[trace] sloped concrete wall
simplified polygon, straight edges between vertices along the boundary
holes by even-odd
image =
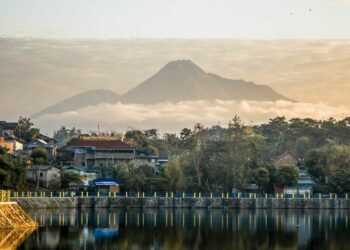
[[[49,197],[44,198],[38,197],[34,197],[30,198],[12,198],[12,200],[17,202],[21,207],[38,208],[125,208],[129,207],[132,208],[213,208],[244,209],[350,209],[350,199],[276,199],[272,198],[262,199],[248,199],[226,198],[156,198],[152,197],[140,198],[131,198],[119,197],[115,198],[101,197],[63,197],[65,198]]]

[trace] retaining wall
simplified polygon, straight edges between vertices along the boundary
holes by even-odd
[[[11,198],[12,201],[16,201],[21,207],[32,208],[203,208],[236,209],[350,209],[350,199],[318,199],[314,198],[306,199],[284,199],[268,198],[248,199],[226,198],[165,198],[159,197],[155,198],[151,197],[139,198],[131,198],[119,197],[115,198],[103,197],[66,197],[62,198],[54,197],[48,197],[44,198],[40,197],[33,197],[29,198]]]

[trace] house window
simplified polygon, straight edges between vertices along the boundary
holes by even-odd
[[[40,177],[43,177],[43,173],[40,173]]]

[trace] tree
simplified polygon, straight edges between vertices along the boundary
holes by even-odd
[[[148,165],[144,165],[136,167],[132,164],[128,163],[122,163],[117,166],[115,176],[117,179],[121,180],[123,185],[127,191],[160,191],[165,189],[166,180],[161,176],[156,176],[154,172],[154,168]]]
[[[116,178],[123,182],[122,183],[124,186],[126,190],[133,187],[134,180],[134,176],[132,174],[132,165],[127,163],[122,163],[118,165],[116,169],[115,178]]]
[[[62,127],[58,130],[54,132],[54,136],[53,137],[57,142],[57,146],[60,147],[65,146],[70,140],[74,138],[78,138],[81,134],[81,130],[74,127],[71,129],[66,128],[65,126],[60,126]]]
[[[277,168],[276,184],[284,186],[287,185],[292,185],[297,183],[298,177],[298,169],[296,166],[292,165],[282,165]]]
[[[311,147],[311,143],[310,139],[306,136],[301,136],[296,139],[295,145],[295,149],[296,155],[302,158],[304,158],[304,157],[307,152]]]
[[[27,118],[20,116],[18,120],[18,124],[14,131],[14,135],[28,143],[37,138],[40,134],[40,133],[39,129],[35,128],[32,128],[33,124],[30,118]]]
[[[349,181],[350,173],[350,146],[333,144],[321,148],[317,148],[310,151],[307,155],[305,162],[305,164],[310,173],[322,184],[326,184],[330,190],[333,190],[339,192],[350,191],[350,185]],[[326,182],[328,178],[329,182]]]
[[[192,130],[187,128],[185,128],[181,130],[180,135],[180,142],[182,147],[187,148],[192,144],[192,138],[193,140],[192,134]]]
[[[329,185],[332,190],[336,192],[349,192],[350,190],[350,166],[349,166],[345,168],[341,168],[335,167],[334,169],[331,173],[329,180]]]
[[[159,155],[168,156],[178,155],[181,154],[180,142],[180,141],[176,134],[174,133],[165,133],[162,139],[158,139],[156,145],[159,151]]]
[[[270,179],[269,174],[270,174],[268,170],[267,169],[263,167],[258,167],[260,168],[256,169],[254,176],[255,178],[255,182],[258,186],[259,187],[259,191],[261,191],[263,187],[264,187],[268,184]]]
[[[79,174],[74,173],[70,172],[65,172],[67,173],[62,172],[61,177],[61,187],[63,188],[67,188],[69,187],[69,183],[73,182],[74,183],[82,183],[81,179],[80,178]]]
[[[7,154],[6,150],[0,150],[0,189],[10,189],[19,190],[26,186],[26,178],[25,171],[26,163],[24,159],[20,157],[16,158],[15,160],[11,159],[9,155]]]
[[[31,152],[31,156],[33,159],[33,163],[36,165],[43,165],[48,163],[48,154],[45,148],[39,147],[37,148],[36,148]]]
[[[280,155],[284,152],[289,149],[288,144],[289,140],[288,139],[289,125],[287,119],[284,117],[275,117],[277,118],[270,119],[268,124],[263,124],[257,128],[257,131],[263,135],[266,139],[267,146],[265,149],[265,155],[269,158]]]
[[[178,191],[183,191],[186,189],[187,185],[187,181],[186,176],[182,168],[178,159],[175,160],[168,163],[164,166],[164,175],[166,179],[168,182],[168,189],[171,191],[177,190]]]
[[[144,134],[147,139],[154,140],[158,139],[158,130],[156,129],[147,129],[149,130],[145,130],[144,133]]]
[[[250,132],[245,129],[244,125],[238,116],[235,116],[229,123],[224,139],[225,145],[225,154],[223,154],[222,160],[228,168],[228,176],[233,186],[233,187],[240,188],[247,182],[249,166],[253,157],[252,151],[254,143],[251,141],[255,139]]]
[[[158,155],[159,152],[157,147],[154,146],[154,144],[157,139],[157,130],[155,129],[145,130],[147,131],[136,130],[128,131],[125,135],[125,140],[133,146],[136,147],[137,151],[143,154],[148,155]]]
[[[197,123],[195,125],[192,133],[190,153],[192,159],[192,163],[195,170],[197,181],[198,188],[202,189],[202,179],[204,172],[203,167],[204,169],[202,158],[203,160],[203,150],[202,150],[204,146],[204,138],[206,134],[207,129],[201,124]]]

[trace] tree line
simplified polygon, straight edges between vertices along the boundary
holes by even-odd
[[[221,191],[228,191],[234,188],[240,189],[251,183],[258,185],[260,191],[272,192],[275,185],[283,185],[296,183],[298,170],[292,166],[275,167],[273,161],[286,151],[293,153],[307,169],[317,183],[314,191],[327,192],[350,192],[350,116],[341,120],[330,119],[322,120],[294,118],[289,120],[284,117],[276,117],[263,124],[255,125],[246,125],[236,115],[226,126],[217,125],[208,127],[196,123],[193,128],[184,128],[178,133],[165,133],[161,135],[156,129],[128,131],[123,137],[124,141],[136,148],[138,154],[166,156],[170,159],[158,172],[148,165],[136,167],[131,163],[123,163],[116,165],[111,165],[101,170],[103,177],[113,177],[122,181],[126,190],[135,191]],[[16,158],[7,154],[6,150],[0,149],[0,187],[5,188],[12,188],[16,189],[25,184],[24,168],[26,164],[24,159],[20,157]],[[36,138],[40,131],[34,127],[29,118],[20,117],[18,127],[15,131],[16,136],[28,142]],[[35,164],[48,164],[46,152],[40,148],[31,152],[31,158]],[[64,136],[75,137],[81,134],[80,130],[61,128],[56,136]]]
[[[165,133],[161,137],[156,129],[144,130],[135,130],[127,132],[125,136],[125,141],[134,146],[138,152],[147,155],[159,155],[168,156],[170,160],[168,164],[164,165],[161,173],[156,174],[147,166],[135,168],[130,164],[122,164],[114,168],[112,176],[122,180],[127,190],[144,190],[215,191],[228,191],[234,188],[240,189],[251,183],[258,185],[260,191],[273,192],[274,185],[285,185],[296,184],[298,177],[298,169],[293,166],[274,166],[273,161],[283,153],[288,151],[295,155],[312,176],[316,182],[315,192],[341,192],[350,191],[350,147],[350,117],[340,120],[333,119],[321,120],[295,118],[289,120],[284,117],[276,117],[263,124],[251,126],[243,123],[237,115],[225,126],[216,125],[209,128],[197,123],[193,128],[183,128],[179,134],[171,133]]]

